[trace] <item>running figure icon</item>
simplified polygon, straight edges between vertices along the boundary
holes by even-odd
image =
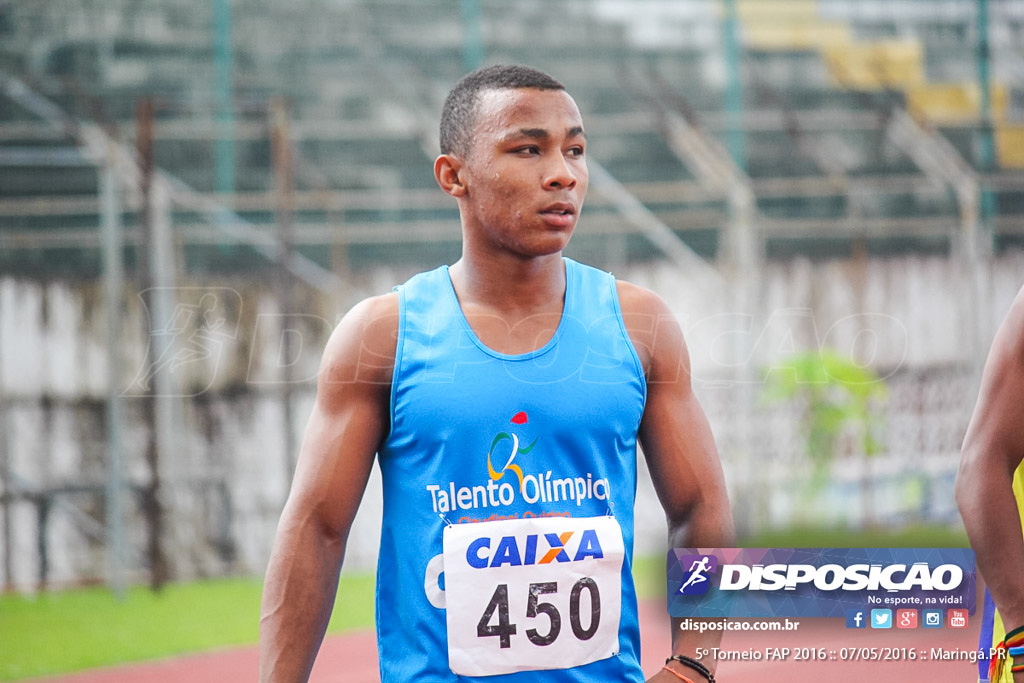
[[[679,587],[679,593],[683,593],[689,587],[693,585],[705,582],[708,580],[706,573],[710,571],[711,567],[709,566],[710,556],[704,556],[698,561],[694,560],[689,569],[690,574],[686,581]]]

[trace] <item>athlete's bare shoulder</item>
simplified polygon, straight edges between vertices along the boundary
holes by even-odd
[[[672,314],[664,300],[657,294],[649,289],[624,280],[615,280],[621,307],[624,315],[651,315]]]
[[[1022,288],[1002,322],[993,341],[984,369],[979,397],[962,448],[965,462],[972,462],[980,458],[1005,456],[1008,465],[1015,467],[1024,459],[1024,433],[1015,428],[1024,421],[1024,403],[1020,400],[1024,393],[1024,288]]]
[[[686,347],[682,331],[677,320],[668,305],[661,296],[646,288],[623,280],[617,280],[616,285],[624,324],[643,365],[649,381],[657,377],[659,369],[668,376],[677,376],[676,369],[689,365]]]
[[[332,333],[324,352],[320,370],[319,383],[321,390],[329,388],[361,386],[387,389],[390,385],[393,371],[398,332],[399,308],[397,293],[390,293],[365,299],[357,304],[345,314]]]
[[[1000,333],[1003,338],[1002,343],[1006,344],[1011,357],[1019,364],[1024,365],[1024,287],[1022,287],[1017,294],[1006,317]]]
[[[993,381],[1024,381],[1024,286],[1017,294],[1008,311],[998,327],[987,358],[985,374]]]

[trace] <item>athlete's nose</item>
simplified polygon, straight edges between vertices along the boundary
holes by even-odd
[[[571,189],[576,186],[578,180],[577,175],[566,160],[562,156],[557,156],[547,170],[547,176],[545,177],[544,186],[548,189]]]

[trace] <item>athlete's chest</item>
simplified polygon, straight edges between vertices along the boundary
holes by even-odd
[[[464,306],[462,310],[469,329],[482,345],[500,354],[511,355],[527,354],[541,349],[551,341],[559,327],[562,317],[562,307],[559,301],[557,305],[544,307],[533,311],[510,313],[483,306]]]

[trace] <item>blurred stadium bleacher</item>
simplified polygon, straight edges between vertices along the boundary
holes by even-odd
[[[498,3],[427,1],[244,2],[43,0],[0,4],[0,270],[98,272],[99,165],[69,123],[96,126],[129,150],[135,144],[139,100],[151,97],[155,111],[155,164],[193,190],[213,198],[259,230],[269,231],[277,216],[270,109],[277,98],[285,103],[294,162],[294,240],[300,250],[325,267],[339,260],[348,265],[457,254],[455,209],[434,191],[431,168],[440,98],[472,61],[521,61],[549,70],[566,83],[581,105],[593,142],[591,155],[684,242],[706,257],[720,256],[721,234],[729,221],[728,188],[710,178],[686,143],[703,138],[719,156],[731,153],[756,200],[756,234],[768,255],[849,253],[856,242],[879,254],[903,250],[949,251],[969,211],[953,185],[964,181],[992,199],[979,213],[995,249],[1021,243],[1024,231],[1021,183],[1024,173],[1024,10],[1007,0],[988,0],[990,98],[981,98],[977,2],[948,0],[881,3],[813,0],[530,2]],[[176,201],[173,234],[187,258],[186,271],[252,268],[253,253],[226,236],[215,221]],[[657,256],[657,250],[599,190],[591,197],[587,225],[574,248],[594,262]],[[137,225],[137,204],[122,207],[130,240]]]

